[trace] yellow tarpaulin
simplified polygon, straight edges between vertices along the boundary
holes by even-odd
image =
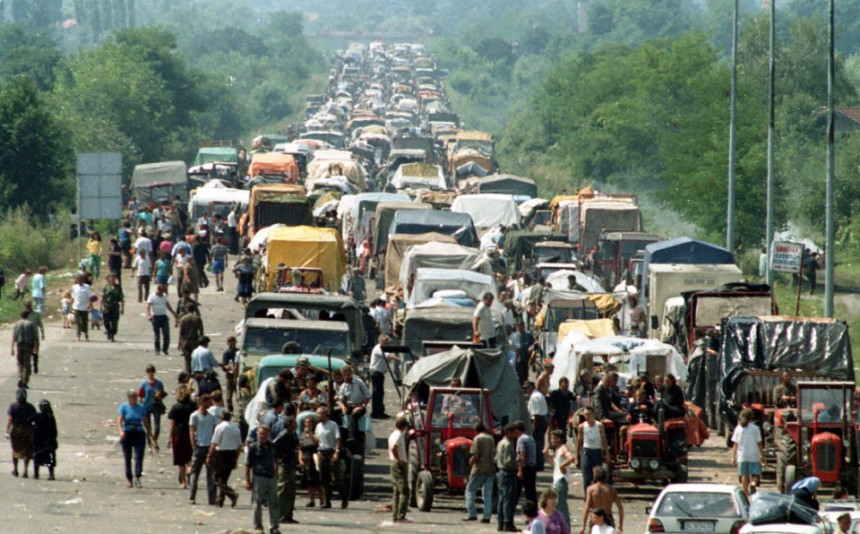
[[[559,204],[566,201],[576,201],[582,198],[590,197],[594,195],[594,192],[591,186],[587,186],[574,195],[559,195],[553,198],[549,206],[551,210],[555,211]]]
[[[601,317],[609,317],[617,313],[623,305],[610,294],[590,294],[586,297],[595,304]]]
[[[337,291],[341,283],[341,278],[346,270],[346,258],[340,235],[336,229],[305,226],[277,228],[269,233],[266,254],[263,259],[266,270],[266,282],[268,291],[275,290],[274,286],[279,264],[292,268],[317,268],[322,270],[324,288],[331,292]]]
[[[407,250],[412,246],[432,242],[456,243],[455,237],[437,233],[432,233],[414,234],[394,234],[390,236],[386,251],[385,268],[385,291],[389,296],[394,294],[401,287],[400,278],[400,273],[402,260]]]
[[[558,337],[559,341],[563,340],[571,331],[576,331],[581,333],[592,339],[603,337],[613,336],[617,334],[613,320],[608,318],[603,319],[583,320],[577,320],[565,321],[559,325]]]

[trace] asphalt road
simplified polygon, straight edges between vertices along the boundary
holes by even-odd
[[[29,399],[35,406],[42,397],[52,401],[59,429],[57,481],[13,478],[8,439],[0,463],[0,533],[94,532],[115,533],[185,532],[204,533],[251,531],[253,526],[249,492],[244,490],[243,469],[234,472],[231,483],[241,494],[236,509],[188,505],[188,493],[180,488],[164,436],[168,424],[163,423],[160,454],[145,456],[143,489],[126,489],[121,448],[115,426],[116,412],[128,389],[140,386],[147,363],[153,363],[167,389],[172,392],[183,361],[178,350],[172,347],[171,356],[153,355],[151,328],[145,316],[145,305],[137,303],[133,280],[126,280],[128,302],[115,343],[107,342],[102,331],[91,332],[91,342],[75,342],[74,330],[62,330],[57,309],[46,312],[47,338],[43,345],[38,374],[32,377]],[[297,498],[297,526],[283,525],[282,531],[329,531],[346,528],[353,532],[428,532],[461,528],[464,515],[463,495],[438,494],[431,513],[409,510],[413,524],[391,524],[389,514],[372,511],[389,500],[391,495],[384,441],[394,424],[391,420],[373,422],[377,448],[367,459],[365,496],[345,510],[306,509],[307,495],[302,491]],[[213,340],[211,347],[219,357],[236,322],[243,318],[243,308],[232,300],[232,292],[217,294],[211,287],[202,290],[200,300],[206,331]],[[734,477],[726,449],[719,445],[720,438],[711,438],[704,447],[691,453],[690,481],[730,483]],[[661,489],[657,486],[619,487],[626,511],[625,532],[645,532],[646,510]],[[14,358],[0,358],[0,397],[6,406],[14,400],[17,380]],[[576,473],[570,501],[574,531],[578,530],[582,505],[580,478]],[[397,412],[397,397],[389,381],[386,401],[388,414]],[[495,525],[467,524],[470,531],[495,532]],[[539,491],[551,484],[549,473],[539,475]],[[4,326],[0,338],[11,340],[11,326]],[[172,344],[177,343],[176,331],[172,328]],[[523,526],[523,518],[517,515],[517,525]],[[235,280],[228,280],[228,290],[233,288]]]

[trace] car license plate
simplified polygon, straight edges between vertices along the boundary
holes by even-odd
[[[715,523],[711,521],[684,521],[683,524],[683,530],[686,532],[713,532],[715,527]]]

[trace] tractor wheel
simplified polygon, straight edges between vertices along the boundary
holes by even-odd
[[[688,479],[688,467],[685,465],[679,465],[675,473],[674,482],[679,483],[687,483]]]
[[[790,485],[786,487],[785,480],[786,469],[789,465],[794,466],[797,460],[797,451],[796,444],[789,433],[783,432],[780,437],[778,445],[776,468],[777,482],[777,490],[782,493],[787,493],[790,489]]]
[[[409,445],[408,454],[408,468],[407,472],[409,493],[410,506],[414,507],[418,507],[416,492],[418,475],[421,470],[417,443],[413,442]]]
[[[786,490],[786,493],[791,490],[791,487],[795,484],[796,480],[796,465],[789,465],[785,467],[784,482]]]
[[[424,470],[418,473],[416,489],[416,494],[418,509],[424,512],[429,512],[432,508],[434,493],[434,487],[432,475],[429,471]]]

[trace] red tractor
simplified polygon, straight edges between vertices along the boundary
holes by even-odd
[[[850,493],[858,495],[858,428],[852,403],[855,386],[854,382],[798,382],[797,387],[797,409],[780,409],[775,416],[775,424],[781,428],[777,458],[777,486],[780,491],[788,492],[797,480],[809,476],[814,476],[820,479],[823,485],[832,485],[838,482]]]
[[[436,486],[444,487],[450,492],[464,490],[468,481],[471,469],[469,462],[470,452],[475,433],[473,426],[481,420],[489,432],[495,434],[488,390],[479,388],[430,388],[426,403],[415,394],[406,401],[407,416],[412,420],[409,434],[408,461],[408,472],[412,505],[423,511],[431,511]]]
[[[631,424],[627,430],[625,440],[621,443],[614,424],[604,421],[608,432],[612,437],[612,451],[613,455],[612,478],[616,481],[628,481],[639,483],[648,480],[680,482],[688,482],[688,446],[694,445],[699,446],[707,437],[707,429],[688,402],[688,411],[685,417],[666,419],[658,402],[656,421],[652,422],[641,421]]]

